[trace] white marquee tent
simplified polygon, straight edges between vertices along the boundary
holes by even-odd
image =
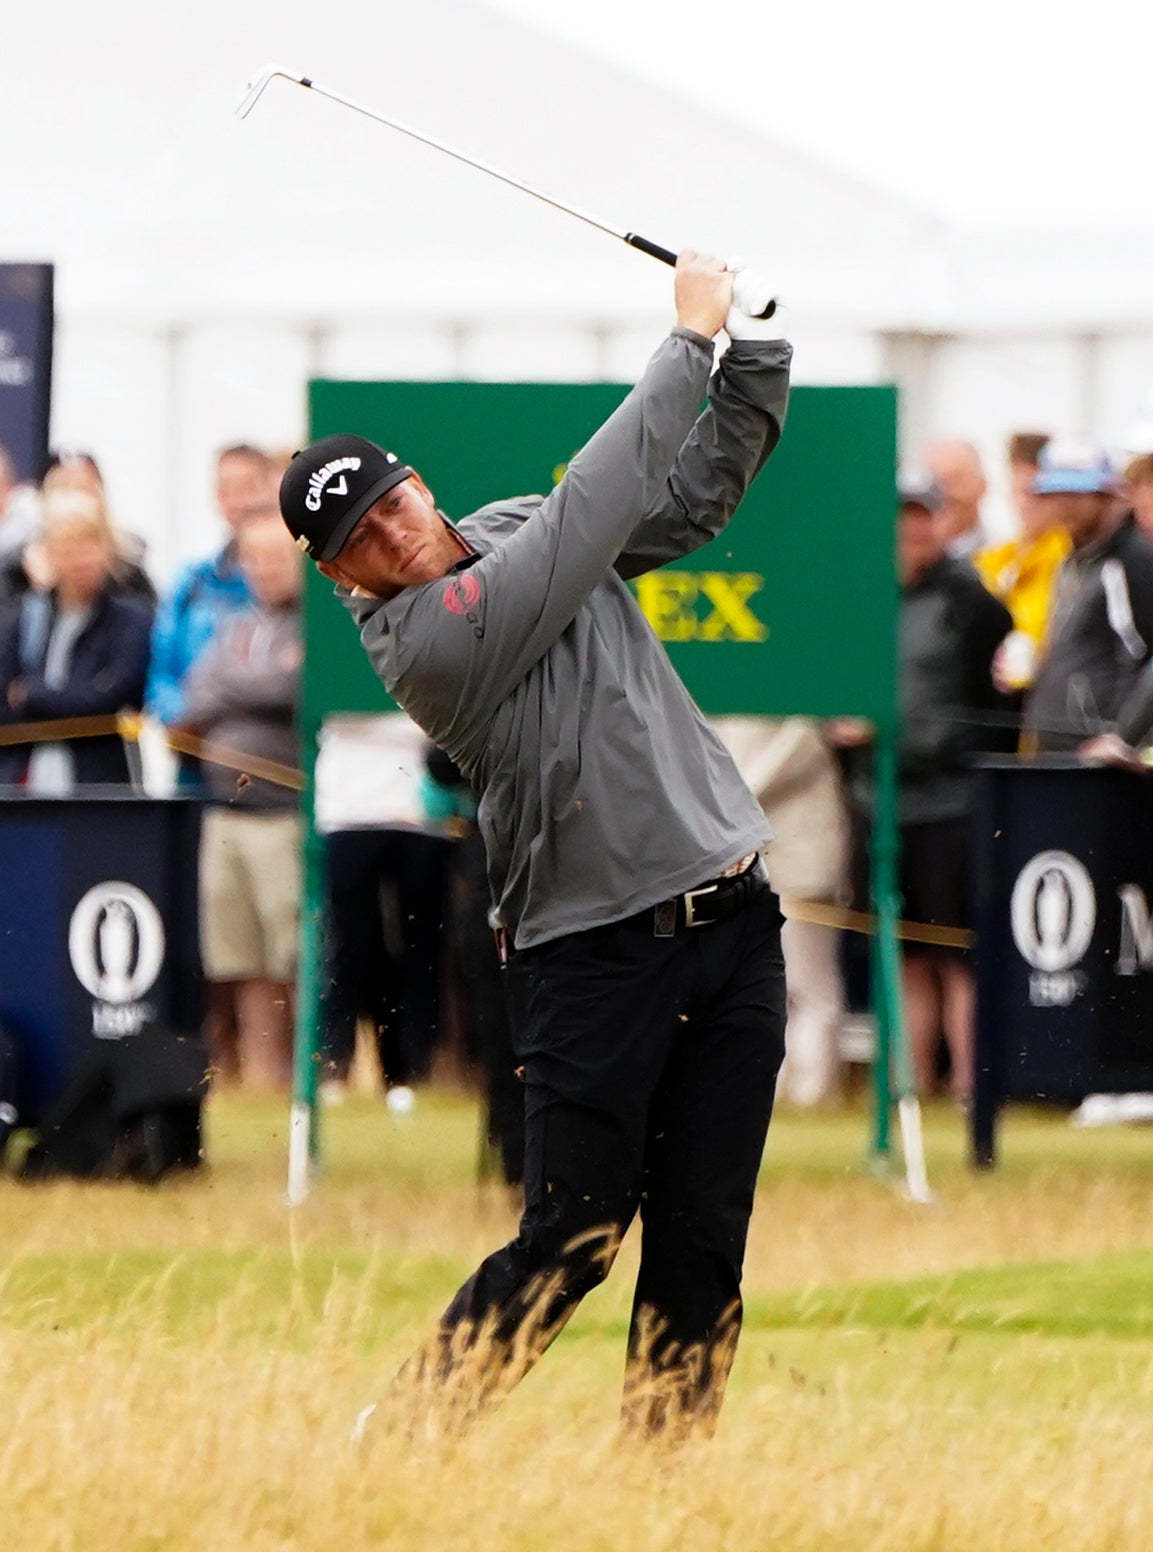
[[[250,121],[231,116],[246,78],[271,57],[488,160],[617,226],[637,230],[668,246],[694,245],[752,256],[777,278],[800,382],[901,381],[906,453],[932,434],[968,435],[994,460],[1009,429],[1076,427],[1124,441],[1153,377],[1153,304],[1146,298],[1153,242],[1149,235],[957,232],[915,207],[891,198],[469,0],[315,6],[240,0],[167,8],[117,0],[98,10],[20,7],[6,18],[0,103],[0,260],[53,260],[58,266],[58,325],[53,437],[99,454],[120,521],[146,537],[157,576],[216,540],[209,485],[213,449],[237,440],[296,446],[303,434],[307,377],[632,379],[668,320],[669,277],[650,260],[473,172],[286,83],[275,82]]]

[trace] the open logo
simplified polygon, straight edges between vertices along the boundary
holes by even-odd
[[[1010,910],[1012,934],[1018,950],[1035,973],[1030,977],[1030,1000],[1037,1006],[1068,1006],[1085,984],[1085,976],[1075,969],[1090,947],[1096,922],[1096,898],[1092,880],[1085,866],[1070,853],[1055,850],[1039,853],[1021,870],[1012,893]]]
[[[80,983],[99,1002],[120,1006],[137,1003],[154,985],[162,967],[165,948],[165,934],[160,914],[150,898],[140,888],[124,882],[110,881],[93,887],[80,899],[71,918],[68,941],[71,964]]]

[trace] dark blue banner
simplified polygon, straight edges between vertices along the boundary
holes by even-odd
[[[199,1031],[201,990],[197,918],[197,863],[199,806],[193,801],[107,797],[68,799],[13,798],[0,802],[0,1023],[16,1041],[21,1082],[20,1115],[24,1124],[33,1124],[97,1042],[146,1039],[156,1027],[187,1035]]]
[[[974,1151],[978,1163],[992,1162],[996,1111],[1005,1099],[1050,1100],[1073,1106],[1090,1093],[1153,1092],[1153,808],[1148,777],[1081,766],[1075,759],[1054,756],[1034,762],[989,762],[982,772],[976,840],[978,867],[978,1013]]]
[[[49,264],[0,264],[0,442],[11,456],[20,481],[38,481],[44,471],[48,450],[53,334],[53,266]]]

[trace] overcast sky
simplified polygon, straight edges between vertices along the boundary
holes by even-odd
[[[497,7],[568,43],[576,43],[955,220],[1074,225],[1092,221],[1153,227],[1149,187],[1153,76],[1153,7],[1148,0],[1100,0],[1075,10],[1034,0],[853,0],[576,0],[489,0]]]

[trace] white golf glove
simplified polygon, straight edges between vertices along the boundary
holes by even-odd
[[[748,267],[743,259],[729,261],[727,267],[734,277],[732,305],[725,319],[725,330],[733,340],[768,340],[779,338],[779,328],[774,318],[763,318],[755,315],[763,312],[774,296],[773,289],[765,276]]]

